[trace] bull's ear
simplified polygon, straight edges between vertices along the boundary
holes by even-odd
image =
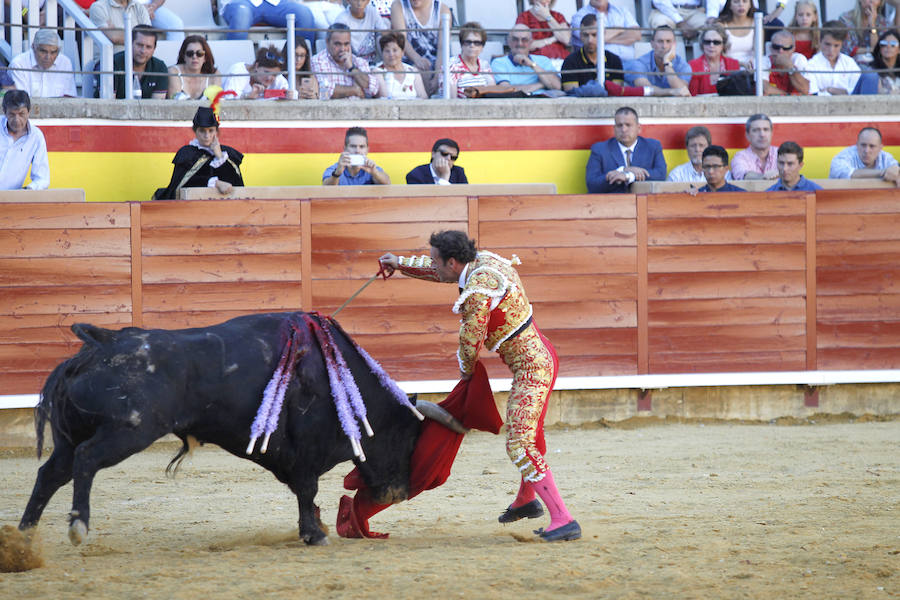
[[[84,342],[96,345],[100,345],[108,342],[112,340],[114,333],[115,332],[86,323],[76,323],[71,326],[72,332],[80,339]]]

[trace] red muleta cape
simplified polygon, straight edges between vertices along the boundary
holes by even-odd
[[[421,432],[411,457],[409,491],[408,500],[424,491],[438,487],[448,479],[463,436],[431,420],[425,420],[422,425]],[[440,405],[469,429],[476,429],[498,434],[503,422],[496,408],[486,371],[482,363],[478,360],[472,377],[468,380],[461,380]],[[388,534],[369,531],[368,519],[391,505],[372,502],[367,486],[355,467],[344,479],[344,488],[358,491],[353,499],[346,495],[341,498],[336,527],[338,534],[343,537],[354,538],[386,538]],[[541,428],[537,441],[539,448],[546,448]]]

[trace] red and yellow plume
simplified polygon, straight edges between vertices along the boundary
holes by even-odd
[[[219,86],[208,86],[204,92],[204,96],[210,101],[210,108],[213,110],[217,123],[220,119],[220,101],[227,96],[237,96],[237,93],[231,90],[224,90]]]

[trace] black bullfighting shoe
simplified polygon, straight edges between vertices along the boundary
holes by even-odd
[[[534,519],[543,516],[544,512],[541,502],[536,499],[515,509],[510,505],[503,514],[498,517],[499,523],[511,523],[524,518]]]
[[[550,531],[546,531],[542,529],[535,531],[545,542],[569,541],[576,540],[582,537],[582,532],[580,526],[576,520],[572,520],[571,522]]]

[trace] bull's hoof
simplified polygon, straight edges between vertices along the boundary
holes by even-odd
[[[75,547],[85,542],[88,534],[88,529],[85,523],[81,519],[76,519],[71,522],[68,533],[69,540]]]
[[[307,545],[314,546],[324,546],[330,544],[327,536],[324,532],[320,531],[315,532],[310,534],[301,534],[301,538]]]

